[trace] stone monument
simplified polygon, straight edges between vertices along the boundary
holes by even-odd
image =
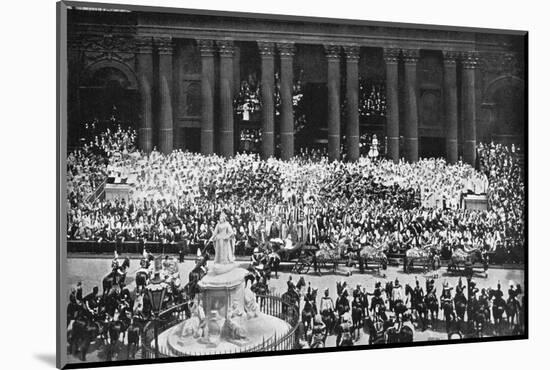
[[[199,282],[200,292],[190,307],[192,316],[176,327],[169,330],[161,337],[165,337],[171,355],[180,355],[218,353],[226,351],[233,352],[238,348],[243,349],[254,347],[275,335],[282,335],[290,330],[289,324],[279,318],[264,314],[260,312],[254,293],[249,288],[245,288],[244,278],[247,272],[236,263],[234,255],[235,234],[224,213],[222,213],[212,235],[208,243],[214,242],[215,250],[215,256],[212,264],[208,266],[209,271]]]

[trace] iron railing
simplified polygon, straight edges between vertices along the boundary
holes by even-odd
[[[283,334],[276,333],[269,337],[262,340],[262,342],[252,346],[237,348],[228,352],[221,352],[208,353],[214,355],[232,353],[241,353],[290,350],[297,347],[296,333],[299,323],[299,311],[298,306],[288,302],[278,295],[258,295],[257,299],[260,311],[265,314],[276,317],[288,323],[290,327],[289,331]],[[184,307],[186,303],[184,303],[165,310],[159,314],[158,326],[158,333],[161,333],[185,320]],[[151,320],[144,328],[142,336],[141,357],[147,359],[155,358],[155,350],[153,345],[154,339],[154,328],[155,322]],[[159,349],[158,354],[160,358],[164,358],[176,356],[169,349],[164,347],[159,342]],[[199,353],[189,355],[200,355]]]

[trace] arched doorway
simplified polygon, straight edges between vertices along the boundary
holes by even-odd
[[[69,140],[76,145],[82,139],[87,140],[93,135],[115,125],[137,128],[139,116],[139,96],[136,78],[132,70],[122,63],[114,61],[100,61],[88,67],[83,74],[80,82],[78,91],[80,112],[78,122],[72,122],[73,127],[69,127]],[[94,122],[95,129],[91,130],[89,125]]]
[[[509,76],[505,76],[496,79],[491,82],[485,94],[486,99],[483,106],[490,111],[489,133],[486,136],[487,139],[505,144],[522,144],[524,139],[525,117],[524,81],[516,77]]]

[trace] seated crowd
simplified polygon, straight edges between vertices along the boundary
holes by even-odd
[[[122,241],[136,240],[192,243],[210,238],[219,210],[225,209],[240,241],[252,237],[259,241],[276,237],[293,242],[317,243],[322,240],[351,245],[371,245],[401,252],[412,246],[443,248],[467,247],[502,253],[511,261],[519,261],[524,246],[524,184],[516,150],[494,144],[478,146],[479,170],[460,162],[454,165],[447,164],[443,159],[421,159],[417,163],[393,162],[384,159],[373,161],[363,157],[355,163],[331,162],[325,157],[303,151],[289,162],[276,159],[261,160],[253,154],[240,154],[230,159],[175,150],[168,156],[155,151],[149,154],[139,152],[134,148],[135,133],[120,129],[105,133],[83,148],[70,153],[68,163],[69,208],[68,213],[68,239],[73,240]],[[108,201],[89,196],[105,178],[108,166],[120,167],[136,179],[128,200],[118,199]],[[488,211],[467,210],[462,207],[463,197],[469,193],[487,193],[490,206]]]

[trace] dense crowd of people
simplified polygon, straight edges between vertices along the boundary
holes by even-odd
[[[176,150],[167,155],[154,150],[148,155],[135,148],[136,133],[120,128],[96,135],[89,143],[69,153],[67,162],[68,212],[68,240],[177,242],[185,244],[205,242],[211,238],[220,211],[225,211],[239,241],[254,239],[259,243],[279,238],[289,245],[303,244],[357,247],[369,246],[400,254],[413,247],[449,251],[455,249],[490,251],[502,255],[505,262],[522,262],[525,239],[525,185],[519,148],[490,143],[478,145],[478,169],[460,162],[451,166],[442,159],[422,159],[415,163],[398,162],[362,157],[355,163],[331,161],[320,150],[302,150],[289,162],[276,159],[261,160],[254,154],[239,154],[229,160],[215,155],[207,156]],[[506,316],[517,315],[522,304],[517,297],[522,294],[520,284],[510,284],[507,301],[501,288],[477,291],[474,287],[457,286],[453,297],[448,286],[442,286],[441,296],[435,296],[433,280],[427,279],[425,292],[420,284],[406,288],[395,282],[376,283],[372,292],[363,287],[347,288],[344,282],[337,283],[335,302],[326,289],[319,300],[313,287],[301,289],[289,281],[288,290],[304,300],[301,313],[304,346],[317,344],[335,333],[337,346],[352,345],[364,327],[373,343],[399,320],[396,340],[409,340],[410,332],[403,328],[406,322],[427,323],[430,300],[439,300],[443,312],[446,303],[453,301],[451,316],[444,316],[447,323],[457,321],[463,307],[470,323],[495,323],[502,318],[494,308],[503,307]],[[140,332],[146,319],[135,320],[135,297],[126,289],[114,296],[102,295],[97,288],[85,297],[78,286],[70,295],[68,324],[73,333],[87,333],[86,319],[108,329],[110,338],[119,338],[120,330]],[[103,199],[94,195],[101,186],[113,173],[132,179],[128,198]],[[487,194],[489,205],[487,211],[464,208],[464,197],[470,194]],[[465,288],[473,299],[465,303],[462,292]],[[126,265],[116,262],[113,271],[117,271]],[[393,320],[384,316],[393,311]]]
[[[386,104],[385,85],[380,83],[375,83],[362,79],[359,82],[359,113],[361,117],[380,116],[385,116],[386,112]]]
[[[217,156],[205,156],[177,150],[167,155],[154,151],[147,155],[134,148],[135,132],[120,129],[100,135],[90,144],[69,154],[68,167],[69,208],[68,217],[68,238],[75,240],[106,240],[185,241],[189,243],[209,238],[216,215],[223,208],[227,212],[240,240],[252,237],[259,241],[275,238],[297,242],[317,243],[325,237],[333,241],[362,245],[368,244],[398,252],[414,246],[444,248],[464,247],[503,252],[512,261],[522,255],[524,239],[524,192],[522,175],[515,148],[511,151],[503,146],[492,144],[479,146],[479,170],[460,162],[451,166],[442,159],[422,159],[415,163],[394,162],[383,159],[374,161],[364,157],[355,163],[331,162],[324,156],[304,151],[288,162],[276,159],[260,160],[256,155],[240,154],[228,159]],[[123,172],[134,179],[129,199],[101,200],[90,196],[109,171]],[[469,193],[488,194],[490,206],[486,212],[463,208],[463,197]]]

